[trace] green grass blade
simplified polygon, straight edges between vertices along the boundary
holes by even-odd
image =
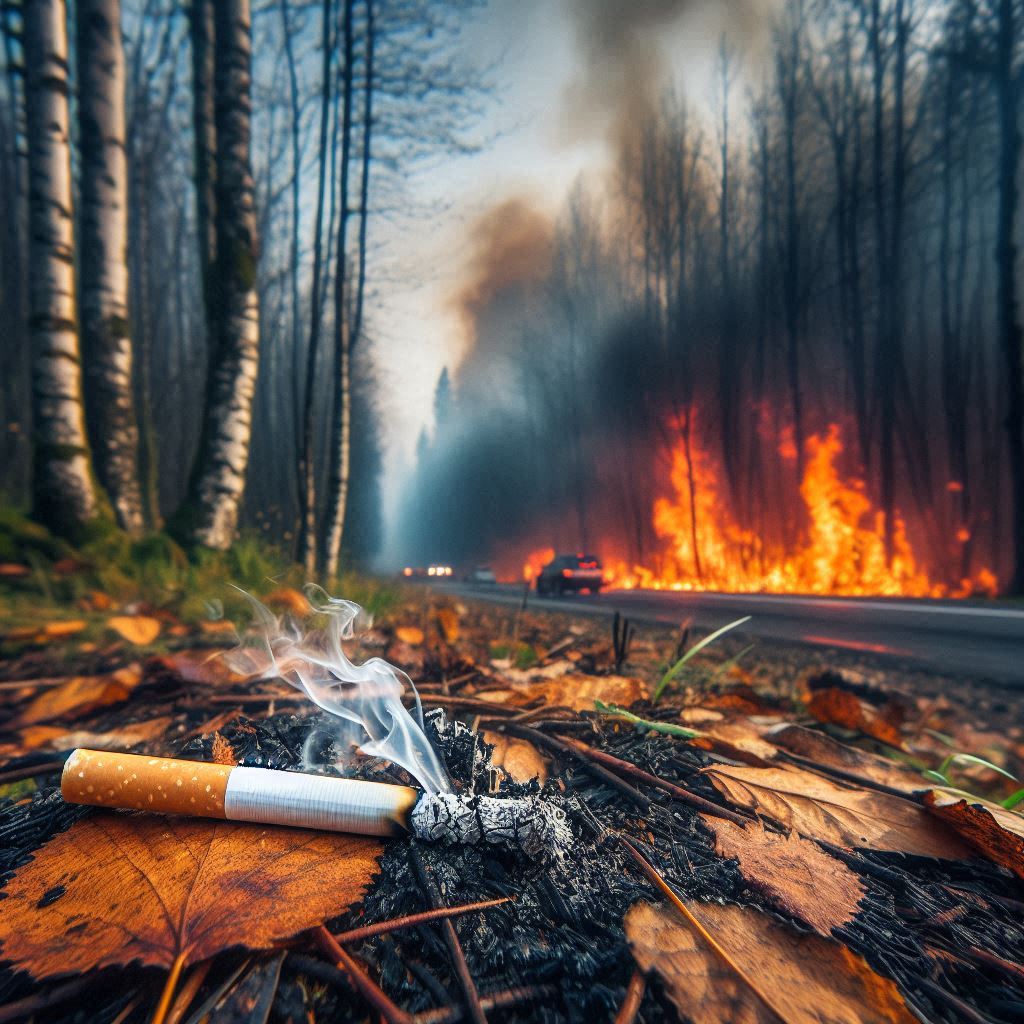
[[[1011,795],[1001,802],[1002,806],[1008,810],[1012,810],[1024,801],[1024,787]]]
[[[622,718],[646,730],[686,739],[690,739],[702,735],[699,731],[668,723],[645,719],[630,712],[616,705],[608,705],[599,700],[595,700],[595,709],[602,713]]]
[[[990,769],[1013,781],[1018,781],[1016,776],[987,760],[967,753],[955,753],[946,758],[938,770],[938,775],[947,776],[951,767],[956,764],[966,763],[973,764]]]
[[[752,616],[745,616],[716,630],[693,646],[680,658],[678,662],[667,671],[659,683],[652,698],[655,704],[660,698],[665,689],[687,663],[691,659],[703,649],[727,632],[749,621]]]

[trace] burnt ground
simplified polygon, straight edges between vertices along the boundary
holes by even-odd
[[[446,629],[433,604],[413,603],[398,618],[421,637],[386,624],[365,638],[366,653],[386,653],[420,681],[425,709],[439,702],[471,727],[458,729],[429,714],[429,732],[459,789],[512,795],[538,793],[565,808],[575,841],[568,854],[531,860],[503,849],[430,846],[410,838],[391,841],[363,903],[327,926],[332,933],[442,906],[511,896],[502,906],[353,943],[348,950],[380,990],[401,1009],[426,1021],[470,1019],[482,1008],[489,1020],[610,1021],[621,1010],[635,969],[621,921],[636,901],[661,899],[622,843],[627,839],[683,897],[753,906],[803,932],[805,925],[770,908],[732,862],[715,855],[713,840],[694,807],[655,788],[634,784],[558,747],[559,738],[574,737],[731,812],[700,770],[721,757],[670,737],[584,711],[521,712],[549,760],[547,782],[518,783],[489,769],[488,748],[474,729],[508,727],[508,714],[479,707],[485,691],[516,673],[507,658],[541,669],[571,654],[572,670],[601,680],[613,671],[652,681],[686,642],[670,630],[637,629],[625,653],[595,623],[550,616],[496,614],[493,609],[457,608],[458,630]],[[982,860],[946,861],[859,849],[832,849],[863,881],[868,891],[854,920],[835,934],[881,974],[897,981],[909,1007],[924,1021],[1024,1020],[1024,947],[1024,884],[1005,869]],[[1007,693],[973,688],[967,680],[922,679],[846,655],[836,658],[762,645],[733,665],[739,645],[726,639],[656,707],[641,698],[631,710],[667,722],[722,695],[790,709],[795,719],[807,721],[796,705],[806,691],[838,683],[870,703],[903,702],[908,724],[924,742],[932,734],[1003,738],[1006,765],[1019,768],[1019,704]],[[129,705],[92,712],[90,730],[115,729],[168,711],[175,721],[162,737],[137,749],[209,759],[218,735],[241,765],[301,768],[301,749],[318,716],[285,692],[222,679],[214,696],[189,662],[150,657]],[[300,940],[278,955],[225,954],[217,959],[181,1021],[360,1021],[376,1017],[363,991],[312,942]],[[0,967],[0,1018],[125,1023],[148,1019],[163,982],[160,972],[131,967],[44,985]],[[7,793],[0,806],[0,879],[6,881],[47,839],[92,811],[63,804],[58,790],[60,752],[38,752],[8,759],[0,771]],[[653,1022],[678,1016],[656,977],[651,977],[634,1019]],[[3,665],[6,680],[55,669],[46,652]],[[408,782],[392,765],[363,758],[354,767],[360,777]],[[89,671],[108,670],[124,659],[110,651],[102,666],[90,652]],[[34,782],[21,792],[10,787],[26,774]]]

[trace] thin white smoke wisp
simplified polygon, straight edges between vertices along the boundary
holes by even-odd
[[[228,656],[232,668],[247,675],[278,676],[308,696],[315,704],[338,719],[330,731],[343,753],[349,743],[357,744],[363,753],[387,759],[407,770],[429,794],[452,792],[452,783],[423,730],[422,706],[416,689],[408,675],[377,656],[357,665],[348,658],[342,643],[354,637],[357,623],[369,625],[369,618],[357,604],[330,596],[321,588],[309,584],[305,591],[313,611],[327,617],[324,629],[305,631],[290,617],[279,618],[247,593],[256,619],[239,647]],[[414,715],[408,712],[400,700],[407,685],[415,697]],[[310,761],[316,733],[307,739],[303,757]]]

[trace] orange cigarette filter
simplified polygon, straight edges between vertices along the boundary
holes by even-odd
[[[67,802],[177,814],[185,814],[225,819],[225,797],[231,766],[201,762],[83,749],[77,749],[68,758],[63,771],[61,783],[62,796]]]

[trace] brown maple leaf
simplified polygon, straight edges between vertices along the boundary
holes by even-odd
[[[719,856],[736,859],[744,879],[774,905],[803,921],[824,937],[830,937],[833,928],[840,927],[853,919],[866,890],[859,877],[841,862],[823,851],[813,842],[795,834],[783,835],[768,832],[757,823],[742,827],[723,819],[700,814],[704,824],[716,837],[715,851]]]
[[[907,799],[834,783],[809,772],[798,769],[736,767],[722,765],[704,770],[716,789],[732,804],[765,816],[806,836],[849,847],[860,847],[951,859],[969,859],[972,851],[953,830],[928,814],[921,806]]]
[[[666,985],[667,994],[681,1014],[697,1024],[865,1024],[914,1024],[916,1018],[909,1012],[895,984],[872,971],[863,958],[838,943],[813,934],[801,935],[755,909],[731,905],[705,904],[687,900],[686,907],[703,930],[703,935],[671,906],[637,903],[625,916],[626,935],[638,964],[646,971],[655,970]]]
[[[82,820],[44,845],[7,884],[0,923],[0,955],[38,978],[138,962],[171,970],[163,1006],[182,968],[235,946],[262,950],[341,913],[360,898],[376,869],[383,844],[370,838],[253,825],[99,813]]]

